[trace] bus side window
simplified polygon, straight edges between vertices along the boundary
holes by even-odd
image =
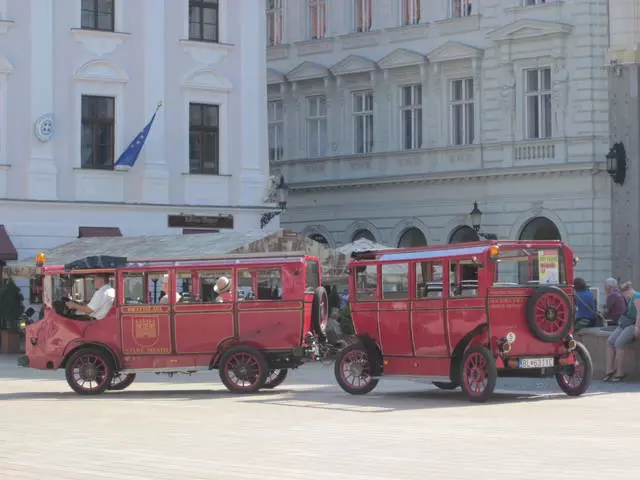
[[[378,281],[377,266],[375,265],[356,267],[354,274],[356,277],[356,301],[360,302],[373,301],[377,301],[377,289]]]
[[[438,262],[420,262],[416,264],[416,298],[441,298],[443,289],[442,276],[442,263]]]

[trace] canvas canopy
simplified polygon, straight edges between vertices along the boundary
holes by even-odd
[[[130,261],[175,260],[218,258],[234,254],[254,254],[258,255],[294,253],[306,254],[319,257],[325,275],[346,274],[348,258],[343,254],[333,250],[319,243],[288,230],[269,232],[259,230],[247,232],[227,231],[208,234],[185,235],[123,237],[93,237],[81,238],[45,251],[46,265],[64,265],[82,258],[98,255],[125,257]],[[35,273],[35,257],[8,264],[6,270],[9,275],[16,277],[32,277]]]

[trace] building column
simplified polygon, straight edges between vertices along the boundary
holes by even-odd
[[[144,98],[145,112],[144,123],[148,122],[156,110],[158,102],[164,101],[165,91],[165,27],[166,23],[164,3],[156,0],[145,0],[144,32],[145,46],[144,66],[145,70],[145,94]],[[163,108],[159,109],[140,157],[144,161],[142,201],[146,203],[170,203],[169,186],[169,175],[165,155],[165,116]]]
[[[234,49],[240,50],[233,53],[240,56],[241,79],[238,87],[234,89],[234,94],[238,96],[241,106],[240,116],[241,144],[237,146],[239,153],[239,166],[235,171],[238,177],[232,182],[236,184],[234,203],[238,205],[254,205],[263,203],[268,173],[267,103],[266,54],[266,25],[263,14],[256,14],[256,12],[265,12],[266,4],[264,0],[256,2],[238,2],[233,7],[242,18],[239,40]]]
[[[51,140],[39,140],[33,132],[37,121],[45,116],[50,116],[55,121],[53,114],[54,106],[54,69],[53,0],[35,0],[30,3],[31,61],[30,67],[31,71],[30,102],[31,154],[28,172],[27,195],[30,199],[49,200],[57,200],[57,171],[53,151],[53,145]]]
[[[637,242],[640,237],[640,171],[637,166],[640,153],[640,98],[638,94],[640,87],[640,0],[618,0],[609,4],[610,26],[610,47],[606,62],[609,66],[609,113],[610,147],[619,141],[624,145],[628,164],[625,181],[622,185],[614,184],[612,190],[611,214],[612,228],[611,251],[613,276],[620,277],[621,281],[630,280],[636,285],[640,284],[640,259],[637,254]]]

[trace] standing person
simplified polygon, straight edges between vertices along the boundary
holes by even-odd
[[[603,313],[605,320],[605,327],[607,324],[617,326],[620,318],[627,310],[627,303],[620,290],[618,282],[615,278],[611,277],[605,280],[604,288],[606,296],[606,305]]]
[[[596,326],[597,314],[597,308],[596,301],[592,293],[588,288],[584,279],[577,277],[574,280],[574,288],[575,292],[574,297],[574,301],[576,308],[574,329],[579,330],[583,328],[593,327]]]
[[[610,336],[607,341],[607,373],[603,378],[604,381],[617,382],[623,381],[626,376],[624,372],[624,354],[636,338],[640,337],[640,292],[636,292],[629,281],[621,286],[621,294],[628,299],[628,307],[625,313],[620,317],[618,326]]]

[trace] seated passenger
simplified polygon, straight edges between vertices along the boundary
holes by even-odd
[[[594,327],[596,326],[597,314],[597,307],[596,300],[592,293],[588,288],[584,279],[577,277],[574,280],[574,287],[575,291],[574,295],[575,311],[575,324],[574,329],[579,330],[583,328]]]
[[[94,276],[94,284],[97,289],[88,304],[84,305],[71,301],[66,302],[66,306],[70,309],[78,311],[87,314],[88,316],[97,320],[105,317],[109,312],[115,300],[115,290],[108,282],[110,276],[100,275]]]
[[[216,281],[214,287],[214,301],[217,303],[221,303],[225,302],[232,301],[231,283],[227,277],[221,275]]]
[[[162,295],[162,293],[167,292],[169,289],[169,280],[168,275],[164,275],[162,282],[161,290],[161,294],[158,301],[159,304],[166,304],[169,302],[169,298],[167,294]],[[176,291],[176,303],[180,302],[181,298],[181,297],[180,293]]]

